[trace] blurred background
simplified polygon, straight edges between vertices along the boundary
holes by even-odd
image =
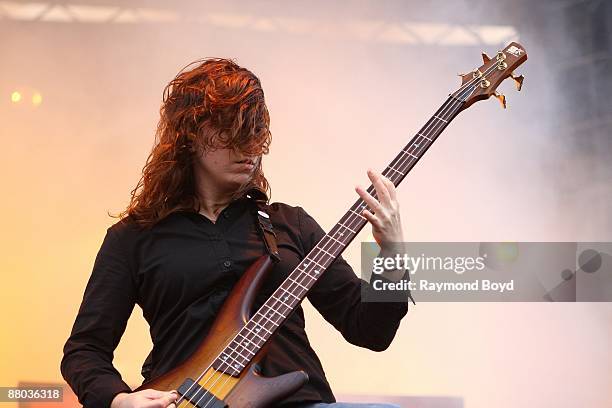
[[[0,386],[13,386],[20,382],[62,383],[58,365],[98,249],[107,227],[117,221],[106,214],[124,210],[152,145],[164,86],[189,62],[204,57],[229,57],[261,77],[271,118],[273,142],[263,167],[272,185],[272,200],[302,206],[328,230],[355,199],[354,185],[365,184],[367,167],[382,170],[459,84],[458,74],[481,66],[481,50],[492,54],[515,39],[526,48],[530,59],[517,71],[527,77],[520,94],[508,80],[499,87],[509,101],[505,112],[496,99],[480,102],[458,116],[398,189],[407,241],[612,241],[612,2],[600,0],[501,0],[415,1],[411,0],[305,1],[161,1],[77,0],[73,1],[0,1],[0,126],[3,199],[0,203],[1,298]],[[393,345],[382,354],[352,347],[306,303],[307,329],[335,391],[340,394],[398,395],[458,397],[467,408],[612,406],[612,304],[602,303],[418,303],[401,324]],[[140,368],[151,347],[147,324],[136,307],[113,362],[129,385],[141,385]],[[359,275],[359,241],[372,240],[369,226],[344,254]]]

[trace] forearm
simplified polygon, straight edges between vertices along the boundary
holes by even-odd
[[[108,370],[95,367],[95,363],[82,359],[65,362],[62,366],[62,375],[78,397],[80,403],[86,408],[109,407],[116,396],[121,393],[128,393],[132,389],[123,381],[118,373],[113,373]]]

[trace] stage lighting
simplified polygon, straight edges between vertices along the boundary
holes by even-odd
[[[39,93],[37,92],[33,94],[32,99],[32,104],[35,106],[39,106],[42,102],[42,95]]]
[[[21,93],[17,91],[13,91],[11,95],[11,100],[13,103],[17,103],[21,101],[22,97]]]

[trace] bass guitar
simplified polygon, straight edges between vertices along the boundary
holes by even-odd
[[[260,376],[258,363],[265,354],[265,347],[271,337],[303,299],[327,267],[341,254],[367,222],[361,214],[368,207],[361,198],[354,203],[329,232],[323,237],[258,310],[252,312],[252,306],[259,288],[274,264],[270,255],[263,255],[247,269],[225,301],[208,335],[188,359],[170,371],[141,385],[136,391],[151,388],[161,390],[178,390],[179,396],[175,403],[178,408],[196,407],[201,408],[260,408],[272,406],[298,390],[309,379],[303,371],[297,371],[270,378]],[[505,97],[495,91],[499,84],[510,76],[516,83],[517,89],[521,89],[523,78],[512,72],[528,58],[523,45],[512,42],[492,58],[483,53],[483,65],[467,74],[462,75],[462,84],[448,98],[405,147],[403,147],[382,173],[397,186],[432,145],[447,126],[457,115],[477,101],[496,96],[505,108]],[[367,191],[376,198],[375,189],[371,184]]]

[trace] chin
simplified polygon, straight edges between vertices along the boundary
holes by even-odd
[[[244,176],[235,177],[228,181],[228,184],[231,185],[232,189],[237,190],[241,188],[243,186],[251,181],[252,177],[246,175]]]

